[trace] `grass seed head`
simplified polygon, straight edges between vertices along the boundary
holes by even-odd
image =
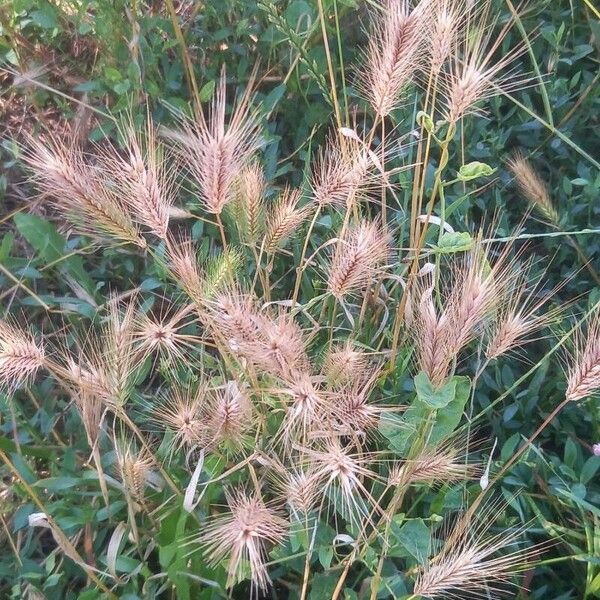
[[[46,360],[44,347],[35,341],[32,335],[22,330],[15,325],[5,320],[0,320],[0,388],[11,390],[26,384],[34,378],[38,370],[45,366]]]
[[[258,492],[250,494],[240,488],[225,492],[230,512],[212,518],[202,532],[201,541],[208,561],[213,566],[226,559],[228,575],[227,586],[231,587],[243,579],[244,565],[249,564],[253,586],[265,592],[270,582],[266,564],[268,546],[281,544],[287,535],[288,522],[275,510],[265,504]]]
[[[578,335],[575,345],[575,352],[571,358],[568,373],[566,397],[572,401],[579,400],[594,394],[600,390],[600,311],[598,307],[590,318],[585,335]]]
[[[338,301],[351,293],[355,293],[367,286],[378,269],[387,262],[390,252],[391,235],[376,221],[362,221],[349,230],[344,239],[337,244],[328,270],[328,289]]]

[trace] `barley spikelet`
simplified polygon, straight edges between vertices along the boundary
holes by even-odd
[[[507,291],[508,301],[500,306],[498,315],[491,328],[486,350],[486,358],[495,359],[508,352],[519,348],[526,344],[531,338],[532,334],[547,326],[559,317],[563,307],[546,308],[547,304],[556,294],[562,286],[562,283],[548,293],[539,294],[539,288],[545,280],[544,273],[540,276],[535,284],[529,285],[531,263],[519,269],[519,276]],[[545,307],[544,312],[540,310]]]
[[[298,228],[305,220],[308,214],[307,207],[299,207],[298,204],[302,194],[301,190],[286,187],[270,212],[267,223],[266,232],[264,240],[264,249],[269,254],[273,254],[286,243],[289,238],[295,234]]]
[[[108,155],[105,161],[105,168],[116,181],[119,191],[127,204],[134,219],[159,238],[166,239],[170,216],[172,179],[167,172],[167,167],[163,157],[163,149],[156,139],[156,132],[149,116],[146,131],[143,138],[131,125],[125,130],[127,159],[116,159]]]
[[[226,120],[226,75],[223,67],[217,87],[208,119],[202,113],[196,122],[186,118],[182,118],[183,133],[170,134],[175,141],[178,149],[200,189],[202,201],[207,212],[219,215],[225,206],[233,199],[236,179],[242,169],[248,165],[254,153],[261,146],[259,111],[251,106],[254,95],[254,73],[249,81],[245,92],[237,102],[227,123]]]
[[[465,10],[465,6],[462,1],[450,0],[435,0],[432,7],[433,11],[432,17],[427,23],[430,39],[429,43],[430,47],[430,70],[432,74],[438,74],[455,47],[457,39],[460,34],[462,26],[464,22]]]
[[[340,136],[335,140],[329,140],[325,148],[318,156],[312,171],[310,184],[314,201],[321,207],[330,205],[340,208],[352,203],[356,196],[374,186],[372,171],[373,167],[373,162],[363,148],[354,140]]]
[[[255,246],[264,233],[265,223],[265,205],[264,197],[266,189],[266,183],[263,168],[256,160],[242,170],[237,180],[234,208],[233,212],[241,241],[245,244]]]
[[[373,509],[380,510],[364,483],[378,478],[370,466],[373,461],[373,456],[363,452],[352,452],[352,447],[342,443],[338,437],[330,437],[325,439],[322,445],[302,449],[308,463],[312,465],[317,477],[322,478],[324,483],[323,490],[324,497],[329,496],[342,516],[353,526],[357,526],[366,520],[371,521],[373,513]]]
[[[204,412],[207,441],[205,445],[217,445],[224,442],[234,449],[242,445],[244,435],[252,426],[252,406],[249,398],[245,390],[241,389],[235,381],[228,381],[223,389],[217,390],[209,396]]]
[[[187,354],[201,343],[201,339],[192,334],[183,333],[182,330],[190,324],[189,315],[195,308],[193,304],[188,304],[169,316],[170,310],[163,310],[158,314],[148,314],[144,312],[140,312],[136,315],[134,332],[133,336],[142,356],[147,356],[151,354],[156,354],[172,360],[184,360]]]
[[[489,534],[488,531],[494,520],[492,507],[481,517],[481,524],[466,522],[461,518],[450,533],[441,551],[431,559],[417,577],[413,592],[417,596],[433,599],[462,598],[465,594],[480,597],[496,597],[510,592],[511,579],[516,574],[528,568],[528,552],[514,549],[523,532],[522,528],[506,530],[498,534]]]
[[[390,250],[391,236],[377,221],[370,222],[364,221],[351,228],[344,240],[340,240],[336,247],[329,267],[328,282],[328,289],[336,299],[341,299],[348,294],[361,290],[369,283],[379,267],[383,265],[388,258]]]
[[[591,316],[585,336],[579,335],[576,341],[576,348],[568,370],[568,385],[565,397],[572,401],[578,400],[589,396],[600,390],[600,309],[596,309],[595,313]]]
[[[415,333],[415,338],[417,354],[417,363],[420,371],[425,372],[435,388],[441,386],[446,380],[451,359],[449,348],[450,344],[449,340],[450,332],[447,318],[444,314],[439,315],[433,300],[433,286],[426,288],[416,283],[413,288],[414,297],[410,303],[415,307],[415,313],[412,322],[412,328]]]
[[[397,106],[401,93],[416,73],[423,58],[423,47],[427,29],[426,24],[430,16],[430,1],[422,0],[413,10],[407,0],[386,0],[383,4],[381,13],[374,18],[370,29],[369,42],[364,63],[360,72],[360,87],[377,115],[385,117]]]
[[[503,55],[499,54],[502,43],[511,30],[514,23],[512,18],[497,32],[495,31],[498,18],[491,18],[489,14],[491,3],[488,3],[480,13],[476,10],[469,16],[470,26],[463,42],[454,50],[449,69],[442,84],[446,91],[445,96],[446,109],[445,118],[454,125],[465,115],[478,112],[477,105],[482,101],[498,95],[503,92],[508,92],[524,87],[528,82],[528,78],[516,77],[510,68],[525,50],[525,44],[519,44]]]
[[[369,362],[369,357],[366,353],[356,349],[356,345],[350,340],[340,344],[335,344],[330,347],[324,359],[321,372],[329,384],[335,387],[342,386],[362,377],[367,369]]]
[[[166,395],[162,397],[161,402],[154,410],[152,416],[152,421],[161,427],[169,429],[173,433],[172,451],[177,451],[183,448],[188,450],[198,447],[203,447],[206,440],[205,406],[206,402],[206,387],[200,384],[195,392],[188,387],[184,388],[175,387]]]
[[[0,320],[0,388],[11,390],[26,384],[34,378],[38,370],[45,366],[46,361],[45,352],[43,346],[37,343],[30,334],[20,329],[15,325],[4,320]]]
[[[489,251],[478,241],[474,247],[456,267],[452,283],[452,288],[446,303],[445,314],[450,332],[448,340],[450,354],[454,356],[479,333],[486,320],[505,302],[507,293],[511,288],[511,283],[519,273],[509,264],[509,246],[492,263]]]
[[[131,440],[119,440],[115,446],[117,473],[119,475],[128,495],[137,500],[143,501],[147,477],[153,462],[146,452],[137,450]]]
[[[243,579],[243,569],[247,563],[250,568],[253,586],[265,591],[270,583],[266,562],[268,546],[282,543],[286,536],[288,525],[286,520],[281,517],[277,511],[265,504],[257,491],[252,496],[241,489],[226,491],[226,497],[230,512],[212,518],[201,534],[201,541],[209,564],[215,566],[226,558],[228,572],[227,587],[231,587]]]
[[[548,223],[556,227],[560,224],[560,217],[553,205],[550,196],[547,186],[528,160],[521,153],[517,153],[509,160],[508,165],[514,176],[517,184],[521,192],[530,203],[542,216]]]
[[[147,243],[140,234],[122,200],[111,190],[103,176],[101,169],[90,166],[86,161],[82,150],[76,146],[68,146],[56,138],[51,138],[46,142],[31,138],[24,153],[24,160],[32,171],[36,182],[42,193],[52,199],[55,206],[83,232],[92,236],[127,242],[145,248]]]
[[[198,306],[202,306],[204,298],[202,293],[203,285],[203,274],[199,265],[195,247],[191,239],[186,238],[179,240],[175,240],[169,239],[167,246],[167,257],[169,270],[191,300]]]
[[[390,485],[401,486],[416,483],[424,483],[433,484],[467,480],[475,478],[480,472],[479,466],[466,462],[463,454],[451,440],[450,443],[440,444],[433,448],[424,448],[417,457],[391,469],[388,480]]]

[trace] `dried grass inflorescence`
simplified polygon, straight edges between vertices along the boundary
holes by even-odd
[[[466,593],[477,597],[491,593],[497,596],[510,590],[511,582],[514,575],[530,568],[529,559],[531,552],[515,549],[524,528],[509,529],[497,534],[489,534],[493,505],[487,508],[479,522],[473,522],[460,517],[449,534],[440,552],[430,559],[425,567],[420,573],[415,583],[414,595],[431,599],[461,597]]]
[[[522,153],[516,153],[508,162],[509,168],[513,174],[519,189],[525,198],[542,216],[548,223],[554,226],[558,226],[560,222],[560,217],[551,200],[548,188],[544,181],[527,158]]]
[[[143,136],[137,133],[133,125],[128,126],[124,132],[126,140],[126,157],[115,159],[114,152],[104,154],[104,168],[112,176],[118,192],[127,204],[134,219],[160,239],[166,239],[169,225],[169,214],[172,203],[173,176],[168,171],[162,145],[157,141],[155,127],[148,116],[147,126]]]
[[[339,300],[350,294],[360,291],[370,282],[377,272],[389,259],[391,250],[391,237],[388,231],[377,221],[370,222],[365,220],[350,228],[345,237],[337,244],[328,269],[328,288],[332,295]]]
[[[445,117],[451,124],[455,124],[462,118],[471,113],[480,111],[479,104],[483,101],[498,95],[503,92],[510,92],[523,87],[528,83],[528,78],[516,76],[512,67],[525,50],[525,45],[521,44],[502,54],[501,48],[514,23],[514,16],[497,31],[498,16],[491,16],[492,4],[488,2],[479,6],[475,4],[468,13],[468,26],[463,38],[452,53],[449,66],[442,79],[442,85],[445,91]]]
[[[489,252],[479,242],[462,259],[451,266],[448,279],[443,287],[442,296],[443,303],[441,307],[436,306],[433,283],[430,275],[424,275],[425,282],[418,282],[414,287],[411,305],[414,312],[412,329],[416,332],[417,362],[421,370],[425,372],[433,384],[438,387],[446,381],[451,365],[462,349],[481,333],[492,315],[506,304],[511,285],[518,273],[508,261],[509,254],[506,249],[493,261]]]
[[[263,243],[264,250],[269,254],[273,254],[279,250],[286,242],[291,237],[296,234],[298,228],[306,219],[308,215],[308,206],[300,206],[300,201],[302,197],[302,191],[298,189],[293,189],[286,187],[281,193],[270,212],[267,220],[266,231]]]
[[[227,204],[234,199],[236,180],[242,169],[248,166],[254,154],[261,147],[260,122],[260,110],[252,106],[254,94],[254,75],[249,81],[245,91],[238,100],[228,121],[226,117],[226,74],[223,68],[217,87],[209,116],[199,113],[195,120],[185,117],[180,118],[183,129],[181,133],[169,133],[175,142],[177,149],[199,187],[202,201],[207,212],[219,215]]]
[[[585,335],[580,334],[576,340],[576,348],[569,365],[566,398],[572,401],[579,400],[595,393],[600,389],[600,309],[598,307],[590,318]]]
[[[287,535],[288,522],[274,509],[265,503],[258,492],[250,494],[242,489],[234,489],[226,492],[227,501],[230,512],[214,517],[208,524],[201,535],[201,542],[204,547],[209,561],[215,566],[227,557],[228,587],[243,579],[243,570],[245,565],[249,565],[254,585],[265,591],[270,581],[265,563],[268,546],[281,543]]]
[[[90,164],[80,147],[75,144],[69,145],[56,138],[51,138],[45,141],[39,138],[30,138],[24,153],[24,160],[33,173],[35,182],[43,195],[50,198],[58,210],[74,222],[80,230],[92,236],[119,242],[128,242],[145,249],[147,244],[133,220],[123,199],[110,184],[101,165]]]
[[[45,351],[42,345],[36,342],[32,335],[23,331],[15,325],[7,321],[0,320],[0,387],[11,390],[26,384],[34,377],[38,370],[46,366],[46,358]]]
[[[354,140],[338,135],[338,137],[328,140],[324,150],[319,153],[311,174],[311,187],[314,202],[320,207],[333,206],[337,208],[343,208],[352,203],[364,193],[375,187],[375,183],[380,179],[373,174],[373,162],[363,147]]]
[[[235,199],[232,210],[241,241],[252,246],[256,245],[264,234],[265,224],[265,204],[266,182],[262,166],[257,161],[251,163],[240,172],[236,184]]]
[[[427,33],[427,24],[431,16],[431,1],[422,0],[413,8],[408,0],[386,0],[380,8],[380,12],[374,15],[369,34],[369,41],[365,59],[360,72],[360,86],[376,114],[381,117],[386,117],[398,104],[405,87],[412,81],[423,61],[425,55],[424,50]]]

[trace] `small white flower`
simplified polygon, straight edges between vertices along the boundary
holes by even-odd
[[[600,456],[600,443],[597,443],[593,445],[593,452],[594,456]]]

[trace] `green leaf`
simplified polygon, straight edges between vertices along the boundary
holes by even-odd
[[[417,376],[415,382],[421,388],[421,394],[432,403],[444,404],[451,390],[452,395],[447,404],[435,410],[433,423],[429,437],[429,443],[433,445],[450,435],[456,428],[460,422],[465,406],[470,394],[470,381],[468,377],[462,376],[456,376],[452,378],[439,391],[431,391],[428,379]],[[433,407],[418,395],[402,416],[382,415],[378,427],[383,436],[388,439],[390,449],[396,452],[401,456],[407,456],[419,426],[432,415]]]
[[[448,254],[467,251],[473,246],[473,240],[468,232],[445,232],[440,239],[439,244],[433,247],[434,252],[441,254]]]
[[[64,252],[65,240],[51,223],[35,215],[22,213],[17,213],[13,218],[15,224],[19,232],[37,252],[40,257],[46,262],[51,262],[62,257]]]
[[[55,9],[50,5],[48,4],[43,6],[38,10],[31,12],[29,16],[34,24],[44,29],[52,29],[58,26],[57,15]]]
[[[36,481],[34,485],[36,487],[40,487],[52,492],[60,491],[74,487],[82,482],[80,479],[72,477],[51,477]]]
[[[478,161],[474,161],[460,167],[457,177],[460,181],[469,181],[481,177],[488,177],[494,173],[496,169],[484,163]]]
[[[210,80],[202,86],[199,92],[199,98],[201,102],[206,102],[212,98],[214,92],[215,86],[215,80]]]
[[[431,133],[435,131],[435,125],[430,115],[423,111],[418,111],[416,118],[417,124],[423,127],[427,132]]]
[[[439,389],[435,389],[425,372],[421,372],[414,378],[415,388],[419,399],[432,408],[438,409],[446,406],[454,399],[456,382],[454,378],[450,380]]]
[[[397,546],[394,547],[390,555],[399,557],[409,555],[415,558],[419,563],[423,564],[430,554],[431,538],[429,529],[422,519],[418,518],[408,520],[401,528],[393,527],[392,529]]]
[[[338,580],[337,576],[318,573],[313,577],[309,599],[310,600],[330,600]]]

